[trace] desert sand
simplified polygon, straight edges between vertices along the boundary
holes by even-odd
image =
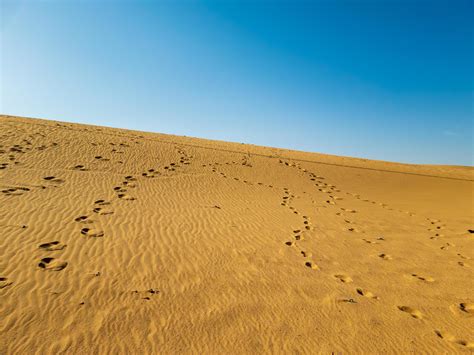
[[[251,145],[0,115],[0,354],[61,353],[84,354],[113,353],[209,354],[276,353],[472,353],[474,349],[474,169],[470,167],[411,165],[325,155]]]

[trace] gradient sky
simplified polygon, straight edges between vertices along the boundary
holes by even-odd
[[[473,165],[474,1],[407,0],[336,1],[117,1],[107,0],[15,1],[1,0],[1,36],[0,109],[1,113],[232,141],[342,155],[415,163]]]

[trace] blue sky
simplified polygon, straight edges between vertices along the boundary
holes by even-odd
[[[29,1],[1,1],[1,36],[0,109],[2,113],[241,142],[341,155],[415,163],[473,165],[473,116],[474,48],[473,1],[382,0],[260,1],[89,1],[85,0]]]

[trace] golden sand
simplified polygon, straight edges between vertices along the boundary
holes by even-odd
[[[57,353],[89,354],[107,353],[218,354],[265,353],[455,353],[474,351],[474,254],[473,167],[410,165],[333,156],[257,146],[0,115],[0,354]]]

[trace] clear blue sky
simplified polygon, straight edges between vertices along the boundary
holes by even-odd
[[[343,155],[407,162],[473,165],[474,1],[383,0],[357,1],[327,0],[315,1],[78,1],[1,1],[1,76],[0,109],[2,113],[233,141]]]

